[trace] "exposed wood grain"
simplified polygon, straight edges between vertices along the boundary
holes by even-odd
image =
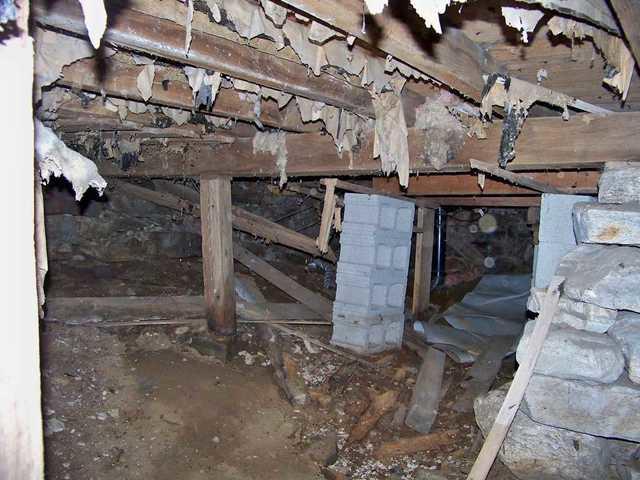
[[[275,268],[246,249],[236,244],[234,247],[234,258],[239,262],[277,287],[293,298],[319,314],[323,318],[327,320],[332,320],[332,302],[328,299],[308,289]]]
[[[203,258],[204,292],[206,307],[206,315],[209,328],[219,336],[230,336],[236,333],[234,276],[232,230],[231,197],[231,179],[227,177],[211,176],[206,175],[201,177],[200,185],[202,246]]]
[[[557,188],[528,176],[524,174],[516,173],[500,168],[498,165],[491,164],[474,159],[470,159],[470,167],[475,170],[500,178],[516,185],[523,186],[536,191],[544,193],[554,193],[558,194],[563,192]]]
[[[332,225],[334,216],[334,212],[337,207],[335,193],[336,179],[324,179],[325,193],[319,233],[316,242],[316,244],[320,252],[324,252],[328,251]]]
[[[540,314],[537,319],[528,345],[525,357],[521,362],[492,427],[478,456],[466,480],[485,480],[517,412],[532,374],[548,332],[559,301],[559,289],[564,280],[563,277],[554,276],[551,281],[546,294]]]
[[[454,441],[453,437],[457,434],[457,430],[445,430],[424,435],[399,439],[395,441],[390,441],[382,444],[374,454],[376,458],[383,459],[394,456],[408,455],[452,444]]]
[[[224,38],[193,31],[189,56],[184,55],[184,28],[176,23],[122,7],[117,14],[110,17],[110,22],[104,36],[104,41],[123,48],[142,52],[165,59],[216,71],[254,83],[347,109],[368,116],[373,116],[373,108],[368,91],[328,74],[314,75],[309,76],[307,67],[299,63],[285,60]],[[50,5],[39,2],[33,5],[34,15],[38,23],[80,35],[87,35],[80,6],[68,0],[60,0]]]
[[[609,0],[612,6],[622,27],[626,39],[630,47],[637,64],[640,64],[640,3],[636,0]]]
[[[432,266],[434,239],[434,224],[435,214],[434,210],[420,207],[416,211],[416,226],[421,232],[416,234],[415,247],[412,310],[414,318],[418,320],[427,320],[425,318],[430,302]]]

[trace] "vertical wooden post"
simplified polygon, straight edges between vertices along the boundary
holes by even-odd
[[[203,258],[204,290],[208,326],[217,336],[233,336],[236,331],[234,279],[232,233],[231,177],[213,176],[205,174],[201,176],[200,189],[202,242]]]
[[[416,235],[415,260],[412,311],[414,318],[418,320],[423,320],[426,314],[430,301],[431,279],[433,251],[435,211],[429,208],[418,207],[416,212],[417,220],[417,226],[419,231]]]

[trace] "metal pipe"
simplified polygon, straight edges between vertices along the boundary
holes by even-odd
[[[443,207],[439,207],[435,210],[434,233],[434,252],[433,250],[434,259],[433,264],[435,268],[433,268],[434,275],[432,279],[431,286],[432,290],[440,286],[444,283],[445,263],[446,224],[446,213]]]

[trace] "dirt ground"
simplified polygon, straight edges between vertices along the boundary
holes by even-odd
[[[254,328],[243,325],[231,361],[226,364],[198,352],[193,341],[205,334],[196,328],[168,326],[103,328],[44,323],[42,334],[42,359],[47,479],[214,479],[218,480],[347,478],[358,479],[464,479],[482,442],[472,413],[456,413],[452,408],[467,369],[448,360],[444,384],[448,386],[433,432],[451,430],[450,440],[432,450],[406,456],[378,459],[375,452],[383,442],[418,435],[403,424],[403,411],[408,403],[419,367],[419,356],[407,350],[370,358],[378,366],[374,370],[337,354],[307,346],[295,337],[281,336],[278,341],[293,360],[308,392],[305,405],[290,405],[274,382],[272,368]],[[50,294],[72,296],[156,295],[199,294],[199,261],[164,261],[161,266],[151,263],[106,264],[89,260],[64,264],[51,264]],[[390,391],[397,392],[397,401],[362,441],[347,443],[349,434],[375,396]],[[305,272],[304,266],[294,273],[302,281],[322,286],[323,274]],[[489,479],[506,480],[514,478],[498,462]],[[330,331],[324,327],[305,328],[305,332],[328,341]],[[505,368],[499,381],[506,381],[509,374]],[[270,300],[278,301],[273,292],[266,292]]]

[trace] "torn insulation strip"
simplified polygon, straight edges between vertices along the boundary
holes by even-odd
[[[106,29],[107,21],[107,14],[103,0],[79,0],[82,8],[86,28],[91,42],[95,49],[99,48],[103,36]]]
[[[286,134],[283,132],[256,132],[256,133],[253,139],[253,151],[254,155],[258,153],[269,153],[276,157],[276,166],[280,176],[279,185],[281,189],[286,184],[287,180],[286,168],[288,159],[288,156],[286,144]]]
[[[51,176],[57,177],[64,176],[71,184],[74,190],[76,201],[80,201],[87,189],[93,186],[101,196],[108,183],[101,177],[95,164],[87,158],[66,146],[51,129],[43,125],[39,120],[35,118],[35,148],[41,179],[46,184]]]
[[[541,19],[544,15],[544,12],[537,10],[513,7],[502,7],[501,11],[507,25],[516,29],[521,33],[521,38],[524,43],[528,43],[528,33],[532,33]]]

